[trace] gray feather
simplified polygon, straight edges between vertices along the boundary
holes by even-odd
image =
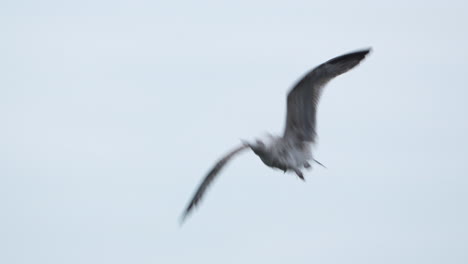
[[[331,79],[348,71],[360,63],[370,51],[370,49],[349,53],[332,59],[318,66],[304,76],[293,88],[289,93],[287,99],[287,112],[286,125],[284,134],[284,138],[288,138],[301,142],[314,142],[316,137],[316,117],[317,107],[323,88]]]
[[[190,202],[187,206],[181,218],[181,224],[189,214],[194,207],[201,201],[206,190],[226,164],[229,161],[237,154],[250,147],[247,145],[243,145],[226,154],[223,158],[218,161],[215,165],[208,173],[198,188],[196,192]]]

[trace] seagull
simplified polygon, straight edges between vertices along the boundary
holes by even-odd
[[[262,161],[267,166],[281,170],[285,173],[289,171],[294,172],[301,180],[305,180],[301,169],[307,169],[311,168],[311,161],[323,166],[322,164],[313,158],[311,148],[316,141],[316,118],[317,106],[324,86],[332,79],[348,71],[358,65],[369,53],[372,49],[368,48],[339,56],[327,61],[311,70],[301,79],[295,85],[288,94],[287,99],[287,112],[285,129],[282,136],[267,135],[265,139],[258,139],[251,143],[242,140],[242,144],[229,152],[219,160],[207,174],[184,211],[181,218],[181,223],[183,223],[192,210],[199,204],[209,186],[227,163],[236,155],[246,150],[251,149]]]

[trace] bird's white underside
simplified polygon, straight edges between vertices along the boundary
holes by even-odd
[[[268,166],[285,170],[299,170],[303,169],[305,164],[308,164],[309,161],[313,159],[311,149],[311,144],[307,143],[298,144],[295,142],[287,138],[269,136],[267,140],[263,141],[264,142],[266,151],[262,152],[256,153],[267,166]]]

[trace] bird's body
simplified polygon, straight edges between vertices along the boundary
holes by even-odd
[[[288,138],[269,136],[269,140],[263,141],[256,145],[250,143],[250,147],[257,156],[262,160],[264,164],[270,167],[279,169],[285,172],[288,171],[294,171],[298,176],[302,178],[300,174],[296,173],[303,169],[310,167],[309,161],[312,159],[312,155],[310,147],[310,143],[304,142],[302,143],[294,141]]]
[[[302,169],[311,167],[311,161],[321,164],[312,157],[311,146],[316,142],[316,109],[324,86],[333,78],[346,72],[360,63],[370,51],[370,49],[349,53],[332,59],[318,66],[308,73],[292,88],[287,97],[287,114],[285,130],[282,136],[276,136],[268,135],[266,139],[256,140],[253,144],[243,140],[242,145],[227,154],[220,160],[215,165],[209,172],[201,184],[184,212],[182,220],[190,213],[194,206],[198,204],[209,185],[224,166],[232,157],[241,152],[250,148],[262,160],[264,164],[270,167],[279,169],[285,172],[290,171],[294,172],[298,177],[304,180]]]

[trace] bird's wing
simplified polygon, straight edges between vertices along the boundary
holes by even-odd
[[[292,88],[287,97],[287,110],[286,125],[284,133],[284,138],[290,138],[295,141],[304,142],[314,142],[316,137],[316,112],[322,89],[331,79],[346,72],[360,63],[371,50],[367,49],[346,54],[332,59],[320,65],[309,72]]]
[[[195,206],[199,203],[208,187],[213,181],[218,174],[226,164],[233,156],[250,147],[246,143],[245,145],[240,146],[226,154],[223,158],[218,161],[215,165],[208,173],[198,188],[196,192],[190,202],[187,206],[181,218],[182,223],[188,215]]]

